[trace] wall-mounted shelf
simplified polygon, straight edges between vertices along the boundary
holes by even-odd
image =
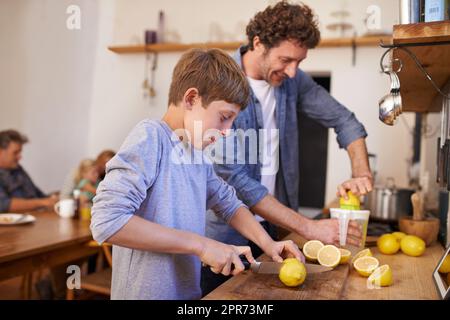
[[[119,54],[145,53],[146,52],[181,52],[193,48],[205,47],[208,48],[219,48],[225,50],[235,50],[243,43],[239,42],[208,42],[206,43],[193,43],[189,44],[171,43],[166,43],[147,45],[114,46],[107,47],[109,50]],[[366,36],[364,37],[327,39],[323,39],[318,46],[320,48],[343,47],[350,47],[354,45],[358,47],[378,46],[381,40],[384,42],[391,42],[392,38],[389,36]]]
[[[443,42],[450,41],[450,21],[444,21],[440,22],[420,23],[405,25],[394,25],[393,36],[393,44],[425,44],[429,43],[430,45],[408,47],[417,57],[421,63],[439,87],[443,88],[450,79],[450,44],[440,45],[434,45]],[[400,80],[403,111],[424,112],[440,112],[442,107],[442,98],[427,79],[423,73],[419,70],[413,60],[403,50],[394,50],[393,57],[401,59],[403,66],[402,71],[398,73]]]

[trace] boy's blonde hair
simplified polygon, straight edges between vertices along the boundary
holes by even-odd
[[[219,49],[191,49],[182,56],[175,67],[173,72],[172,81],[169,92],[169,104],[178,104],[182,99],[186,91],[190,88],[196,88],[199,92],[204,107],[207,107],[211,102],[221,100],[231,104],[237,104],[242,110],[246,107],[248,103],[250,88],[244,73],[234,60],[226,53]]]
[[[79,183],[83,178],[82,177],[84,173],[88,170],[93,167],[97,168],[95,160],[89,159],[85,159],[81,161],[78,167],[75,177],[75,184],[78,185]]]

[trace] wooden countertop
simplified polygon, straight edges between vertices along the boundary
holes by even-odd
[[[439,299],[437,292],[432,279],[432,274],[444,251],[443,247],[438,242],[428,248],[422,257],[410,257],[400,252],[392,256],[380,254],[376,247],[371,247],[374,256],[380,261],[380,265],[389,263],[393,272],[394,282],[392,286],[375,289],[368,288],[366,284],[366,278],[362,277],[352,268],[348,265],[340,265],[332,271],[319,274],[310,274],[302,286],[295,288],[288,288],[281,283],[276,275],[265,275],[253,274],[248,271],[232,278],[203,298],[206,300],[215,299],[219,300],[238,299],[258,300],[271,299],[296,299],[300,300],[317,299],[334,299],[351,300],[355,299],[370,300],[389,299],[393,300],[400,299]],[[305,240],[293,233],[285,237],[292,240],[302,247]],[[268,260],[267,256],[263,256],[258,260]]]

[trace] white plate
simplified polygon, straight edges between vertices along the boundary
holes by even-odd
[[[35,221],[36,219],[34,216],[27,214],[3,213],[5,214],[0,214],[0,225],[14,225],[25,224],[30,223]]]

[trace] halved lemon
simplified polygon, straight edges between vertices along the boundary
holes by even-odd
[[[354,265],[355,270],[361,275],[366,277],[370,276],[375,269],[379,267],[379,262],[375,257],[369,256],[365,256],[359,258],[355,261],[353,267]]]
[[[392,271],[389,265],[382,265],[374,270],[372,274],[368,277],[368,284],[370,284],[376,286],[390,286],[393,282],[393,280]]]
[[[336,246],[332,245],[326,245],[320,249],[317,254],[317,259],[318,261],[321,265],[334,268],[338,265],[341,259],[341,253],[339,249]]]
[[[317,240],[311,240],[307,242],[306,242],[303,247],[303,253],[305,256],[307,260],[315,262],[317,261],[317,254],[320,249],[324,247],[324,245],[321,241]]]
[[[370,249],[368,248],[360,251],[352,258],[351,262],[352,266],[356,260],[361,257],[368,256],[373,256],[373,255]]]
[[[348,250],[347,249],[339,248],[341,254],[341,258],[339,264],[343,264],[347,263],[350,259],[351,256],[351,252]]]

